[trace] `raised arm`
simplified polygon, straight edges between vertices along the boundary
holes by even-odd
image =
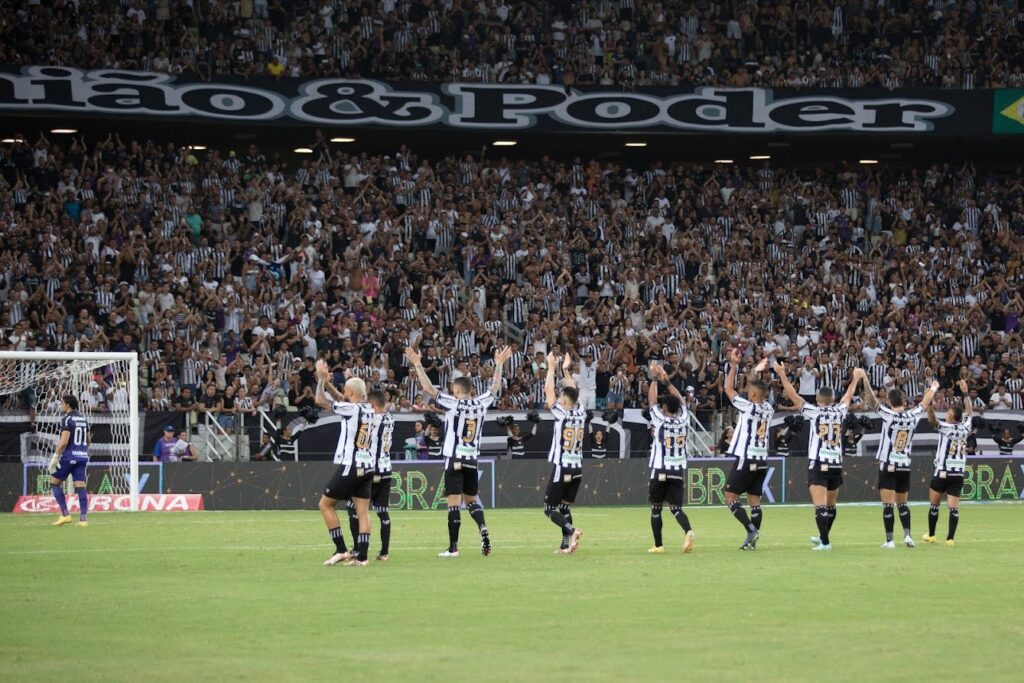
[[[652,377],[649,383],[648,396],[648,404],[649,408],[655,408],[658,404],[658,386],[659,382],[656,377]],[[652,365],[652,375],[653,373],[653,369],[656,365]]]
[[[920,405],[927,410],[929,410],[932,402],[940,386],[938,381],[933,381],[924,394]]]
[[[852,378],[846,391],[839,402],[849,407],[861,381],[865,379],[866,375],[865,371],[861,367],[856,367],[853,372]]]
[[[495,355],[495,369],[491,387],[491,393],[495,398],[500,394],[502,383],[503,365],[511,358],[512,352],[510,347],[506,346],[499,349]]]
[[[654,364],[651,369],[653,374],[658,382],[662,382],[666,384],[669,392],[670,393],[680,400],[681,405],[686,406],[686,400],[678,390],[670,381],[667,373],[663,366]]]
[[[873,389],[865,373],[862,383],[865,395],[864,398],[864,406],[866,410],[871,411],[877,409],[879,403],[878,398]]]
[[[419,382],[423,391],[433,399],[439,394],[438,390],[433,384],[427,375],[422,365],[421,358],[421,354],[412,347],[407,347],[404,353],[405,357],[409,360],[415,371]]]
[[[573,388],[577,387],[571,373],[571,370],[573,362],[572,357],[570,353],[566,353],[565,357],[564,357],[562,366],[563,372],[563,385],[567,387]]]
[[[547,364],[545,380],[545,401],[548,408],[554,405],[556,398],[556,392],[554,376],[556,360],[554,353],[552,352],[547,355]]]
[[[797,392],[787,377],[785,367],[781,362],[774,365],[774,371],[779,378],[782,385],[784,394],[794,405],[797,411],[801,411],[806,402]]]
[[[938,426],[938,419],[935,413],[933,405],[929,404],[926,409],[927,411],[927,418],[929,423],[933,428]]]
[[[738,395],[735,389],[735,383],[738,367],[741,360],[741,356],[739,350],[735,348],[729,351],[727,356],[730,366],[723,389],[728,399],[731,401]]]
[[[966,380],[961,380],[959,383],[960,388],[963,395],[964,409],[964,416],[970,418],[973,414],[973,405],[969,393],[969,388]]]
[[[339,400],[343,397],[328,381],[329,373],[326,362],[321,359],[317,361],[316,366],[317,386],[314,400],[317,406],[326,410],[330,410],[333,405],[333,400]]]

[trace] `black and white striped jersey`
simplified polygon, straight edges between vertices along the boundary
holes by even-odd
[[[489,407],[494,403],[494,396],[488,391],[474,398],[459,399],[452,395],[442,392],[435,399],[435,404],[445,410],[445,432],[442,452],[443,458],[474,462],[479,458],[479,448],[482,434],[483,420]]]
[[[972,424],[972,417],[968,416],[960,423],[939,422],[937,429],[940,435],[940,440],[934,462],[935,473],[944,472],[961,476],[965,473],[967,449],[967,439],[971,432]]]
[[[892,465],[900,469],[909,469],[911,465],[910,456],[913,436],[916,428],[925,411],[920,405],[908,410],[897,411],[884,406],[879,406],[878,412],[882,419],[882,425],[881,438],[876,458],[882,465]]]
[[[587,418],[587,412],[582,406],[578,406],[568,411],[556,401],[549,409],[555,419],[551,446],[549,450],[548,461],[560,469],[581,470],[582,466],[583,443]]]
[[[848,412],[848,406],[842,403],[829,406],[818,406],[805,403],[800,412],[809,422],[808,467],[813,468],[818,465],[841,466],[843,449],[842,438],[843,422]]]
[[[652,430],[649,463],[651,479],[660,474],[668,474],[679,477],[687,467],[686,446],[690,418],[688,409],[682,407],[677,415],[666,416],[659,407],[651,407],[650,412],[650,421]]]
[[[728,454],[737,457],[742,465],[744,460],[753,460],[764,461],[768,459],[769,436],[769,425],[775,411],[771,404],[765,401],[756,404],[740,396],[732,398],[732,404],[739,413],[733,436],[729,446]]]
[[[368,403],[351,403],[343,401],[335,401],[332,405],[332,412],[341,417],[339,435],[333,463],[340,465],[344,470],[344,474],[348,474],[353,465],[359,468],[372,469],[375,463],[371,449],[371,429],[374,419],[374,412]]]
[[[375,459],[375,472],[381,476],[391,476],[392,468],[390,456],[394,425],[393,416],[388,412],[375,413],[372,428],[370,449]]]

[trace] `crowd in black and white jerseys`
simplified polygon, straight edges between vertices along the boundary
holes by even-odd
[[[0,5],[0,51],[6,64],[146,70],[209,79],[220,77],[362,77],[386,79],[554,84],[787,86],[840,88],[929,86],[957,89],[1024,86],[1023,13],[1018,3],[880,3],[771,0],[755,3],[635,2],[631,0],[560,1],[540,3],[511,0],[448,0],[430,3],[417,0],[242,0],[238,2],[153,0],[20,2],[1,0]]]
[[[948,388],[964,367],[978,411],[1022,408],[1020,317],[1024,314],[1024,184],[1021,174],[950,164],[905,168],[839,166],[814,168],[653,164],[635,169],[616,162],[421,157],[404,145],[388,156],[338,154],[317,134],[312,157],[297,163],[249,149],[201,152],[134,141],[45,137],[0,146],[0,324],[4,349],[138,349],[143,355],[143,386],[152,405],[190,406],[214,386],[215,406],[313,403],[312,358],[323,356],[338,377],[346,368],[389,394],[394,411],[424,407],[401,351],[408,343],[419,343],[427,373],[438,386],[466,375],[479,391],[491,381],[493,352],[513,324],[524,340],[514,347],[498,408],[532,408],[543,402],[544,357],[550,346],[579,350],[577,369],[587,372],[581,394],[596,393],[597,407],[641,406],[649,361],[660,360],[678,390],[692,387],[695,411],[723,408],[724,346],[734,343],[749,359],[771,354],[805,367],[809,394],[820,385],[846,386],[851,368],[864,365],[875,387],[899,386],[915,401],[933,376]],[[415,200],[403,204],[394,190],[407,182],[418,188]],[[944,390],[934,404],[941,411],[950,397]]]

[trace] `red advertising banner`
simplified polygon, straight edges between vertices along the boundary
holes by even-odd
[[[204,509],[203,494],[140,494],[140,511],[200,511]],[[16,514],[33,513],[44,513],[57,514],[59,510],[55,497],[43,495],[24,495],[19,497],[12,512]],[[130,511],[130,496],[126,494],[101,494],[89,496],[89,512],[111,512]],[[68,513],[75,513],[79,511],[77,497],[72,496],[68,498]]]

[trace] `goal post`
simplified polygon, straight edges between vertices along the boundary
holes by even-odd
[[[0,351],[0,400],[27,412],[33,428],[22,437],[21,459],[25,466],[45,468],[59,438],[59,424],[62,416],[61,401],[68,393],[78,398],[80,412],[88,418],[93,437],[90,447],[90,464],[107,464],[112,472],[111,484],[115,493],[128,495],[132,512],[140,509],[139,473],[140,431],[138,355],[131,352],[68,352]]]

